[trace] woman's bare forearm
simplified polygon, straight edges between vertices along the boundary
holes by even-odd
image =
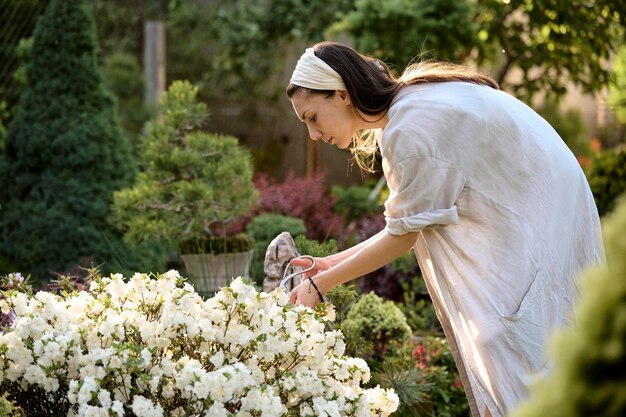
[[[345,250],[336,254],[330,255],[325,258],[331,266],[335,266],[351,256],[366,246],[376,239],[380,237],[384,233],[386,233],[385,230],[381,230],[381,231],[360,243]]]
[[[371,272],[387,264],[408,251],[415,243],[417,237],[417,233],[409,233],[400,236],[390,235],[384,230],[360,244],[352,248],[341,253],[342,256],[345,252],[347,255],[332,268],[318,274],[314,278],[315,282],[320,288],[323,293],[326,293],[335,287]]]

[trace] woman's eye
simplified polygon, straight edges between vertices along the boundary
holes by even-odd
[[[310,120],[311,122],[315,122],[316,120],[316,116],[314,116],[310,118]]]

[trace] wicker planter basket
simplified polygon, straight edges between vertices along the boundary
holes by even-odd
[[[193,285],[197,293],[204,297],[208,297],[212,296],[222,288],[226,286],[235,278],[240,276],[245,277],[249,277],[249,272],[254,250],[245,252],[218,254],[219,255],[203,254],[194,254],[180,255],[183,261],[189,278],[189,282]]]

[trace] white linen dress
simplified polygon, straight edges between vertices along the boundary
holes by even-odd
[[[552,127],[526,105],[504,92],[485,86],[462,82],[444,82],[403,87],[390,106],[388,123],[377,140],[390,193],[385,205],[386,229],[392,236],[419,231],[414,249],[436,310],[456,360],[474,417],[483,416],[487,406],[494,417],[505,417],[518,402],[528,396],[528,383],[549,369],[546,353],[547,338],[554,330],[570,323],[572,307],[578,296],[577,276],[585,266],[605,260],[598,213],[586,178],[574,156]]]

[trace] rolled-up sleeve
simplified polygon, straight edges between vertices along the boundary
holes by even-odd
[[[465,176],[457,167],[450,163],[433,157],[421,156],[410,156],[394,164],[386,174],[390,193],[385,205],[386,231],[392,235],[401,235],[411,232],[416,232],[426,228],[440,227],[458,223],[458,216],[456,202],[465,185]]]

